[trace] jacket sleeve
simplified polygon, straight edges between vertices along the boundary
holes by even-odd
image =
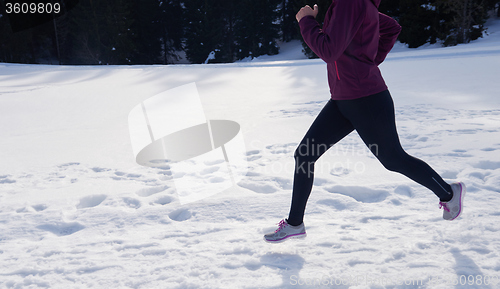
[[[360,0],[342,0],[336,2],[329,23],[323,31],[320,26],[313,16],[307,16],[301,19],[299,23],[301,33],[306,44],[323,60],[328,63],[333,63],[339,58],[346,49],[362,25],[362,16],[365,10],[364,2]]]
[[[393,19],[385,14],[379,13],[379,27],[380,35],[377,55],[375,59],[376,66],[377,65],[381,64],[385,59],[387,55],[393,47],[401,30],[401,26]]]

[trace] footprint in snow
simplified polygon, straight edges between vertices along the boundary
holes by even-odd
[[[360,222],[363,223],[367,223],[371,220],[391,220],[396,221],[401,219],[407,216],[393,216],[389,217],[377,216],[372,216],[370,217],[365,217],[361,218]]]
[[[301,256],[295,254],[279,253],[268,253],[263,255],[260,260],[260,264],[272,268],[276,268],[281,269],[280,271],[286,271],[290,272],[300,271],[304,265],[305,261]]]
[[[341,201],[333,199],[322,199],[324,200],[319,200],[315,203],[324,205],[335,208],[336,210],[341,211],[347,209],[347,204]]]
[[[192,213],[187,209],[179,209],[172,212],[168,215],[170,219],[174,220],[175,221],[185,221],[191,218],[192,217]]]
[[[35,211],[39,212],[43,211],[48,208],[45,204],[40,204],[36,205],[32,206],[32,207]]]
[[[49,207],[44,204],[37,204],[39,205],[34,205],[30,207],[23,207],[16,210],[16,213],[27,213],[40,212],[45,210]]]
[[[351,172],[352,171],[348,169],[343,167],[333,168],[330,172],[331,175],[339,177],[344,176],[346,176],[350,174]]]
[[[270,152],[272,154],[276,154],[274,155],[281,154],[289,154],[294,152],[298,144],[296,143],[289,143],[287,144],[280,144],[270,145],[266,147]]]
[[[148,197],[155,194],[162,192],[168,189],[170,187],[166,186],[161,186],[157,187],[147,188],[140,189],[140,190],[136,192],[136,196],[137,195],[141,197]]]
[[[8,178],[10,176],[6,175],[3,175],[5,176],[0,176],[0,184],[6,184],[15,183],[16,181],[17,180],[13,180]]]
[[[209,181],[211,183],[221,183],[225,181],[226,181],[226,179],[219,177],[212,177],[214,178],[210,178]]]
[[[472,165],[476,168],[488,170],[495,170],[500,168],[500,162],[492,161],[481,161]]]
[[[126,177],[130,179],[134,179],[139,178],[143,175],[137,174],[127,174]]]
[[[157,200],[153,202],[154,204],[165,205],[171,203],[173,200],[173,198],[169,196],[163,196],[157,199]]]
[[[20,208],[16,210],[16,213],[27,213],[31,211],[29,208],[25,207],[21,208]]]
[[[261,184],[249,181],[247,181],[243,180],[238,183],[239,186],[252,191],[257,192],[255,193],[268,194],[274,193],[278,190],[275,187],[265,183],[261,183]]]
[[[212,167],[206,168],[201,171],[200,174],[201,175],[207,175],[212,174],[220,170],[220,167],[218,166],[214,166]]]
[[[258,150],[254,150],[250,151],[247,151],[246,154],[248,156],[256,155],[260,153],[260,151]]]
[[[291,179],[276,177],[274,177],[273,182],[280,188],[284,190],[289,190],[293,189],[293,180]]]
[[[389,192],[385,190],[376,190],[358,186],[335,186],[326,188],[327,192],[341,194],[355,199],[356,201],[364,203],[372,203],[381,202],[385,200],[389,196]]]
[[[411,198],[413,195],[412,189],[408,186],[404,185],[399,185],[401,186],[396,187],[394,191],[397,194],[409,197]]]
[[[164,176],[170,177],[171,175],[172,177],[172,173],[170,169],[171,168],[166,168],[166,169],[161,168],[160,172],[159,170],[157,174]]]
[[[122,198],[122,199],[127,206],[128,207],[132,208],[137,209],[141,207],[141,202],[139,200],[131,198],[125,197],[126,198]]]
[[[262,158],[262,155],[260,150],[250,150],[252,151],[247,151],[246,154],[247,160],[248,162],[252,162],[258,160]]]
[[[59,165],[58,167],[61,168],[73,166],[77,166],[81,164],[77,162],[69,162],[71,163],[67,163]]]
[[[374,264],[374,263],[370,261],[358,260],[350,260],[349,262],[348,260],[348,265],[352,267],[353,267],[360,264]]]
[[[85,228],[86,227],[77,222],[68,223],[60,222],[62,223],[52,224],[46,224],[38,226],[36,227],[38,228],[52,233],[58,236],[65,236],[73,234]]]
[[[138,174],[134,174],[132,173],[128,174],[124,172],[120,171],[117,171],[113,174],[116,176],[112,176],[110,177],[114,180],[127,180],[125,179],[131,180],[135,180],[141,177],[143,175]]]
[[[456,134],[456,135],[465,134],[477,134],[479,130],[480,131],[483,131],[480,129],[458,129],[460,130],[456,130],[452,132]]]
[[[314,186],[322,186],[329,183],[330,182],[326,179],[315,177],[313,182]]]
[[[95,167],[91,168],[91,170],[97,173],[109,171],[111,169],[102,168],[98,167]]]
[[[106,195],[90,195],[92,196],[88,196],[81,198],[79,203],[76,207],[79,209],[95,207],[101,204],[107,197]]]
[[[469,176],[480,180],[484,182],[486,178],[487,177],[491,174],[489,173],[476,172],[472,172],[468,174]]]
[[[481,151],[485,151],[488,152],[498,150],[495,148],[488,147],[486,148],[481,149]]]

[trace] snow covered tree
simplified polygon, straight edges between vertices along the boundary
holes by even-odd
[[[220,49],[222,45],[225,32],[223,19],[226,11],[223,7],[223,1],[219,0],[210,1],[206,0],[190,0],[184,2],[185,14],[185,50],[187,59],[193,63],[204,63],[212,51],[217,53],[219,62],[221,57]]]
[[[278,54],[278,47],[276,42],[279,37],[279,27],[278,22],[280,15],[278,7],[282,0],[239,0],[235,1],[213,0],[190,0],[184,2],[186,19],[185,44],[186,57],[193,63],[203,63],[207,60],[211,62],[232,62],[237,59],[242,59],[249,56],[254,57],[265,54]]]
[[[156,0],[135,0],[130,3],[129,13],[128,18],[132,21],[128,27],[130,32],[128,36],[133,38],[133,45],[127,49],[129,59],[131,64],[157,64],[162,62],[162,50],[161,36],[163,31],[162,26],[160,23],[160,14],[162,11],[160,8],[160,2]]]
[[[72,22],[69,36],[71,44],[71,52],[66,60],[66,63],[82,64],[132,64],[130,57],[134,47],[134,35],[131,29],[132,20],[130,16],[131,0],[113,0],[109,1],[99,0],[81,0],[78,6],[71,11],[70,18]]]
[[[280,14],[278,7],[281,3],[281,0],[241,0],[237,21],[235,24],[235,40],[237,44],[237,50],[236,55],[238,60],[247,57],[255,57],[266,54],[272,55],[278,53],[279,49],[276,41],[279,37],[279,25],[277,24]]]
[[[175,0],[169,0],[167,1],[160,1],[159,6],[160,11],[159,18],[160,30],[161,34],[159,35],[162,47],[162,54],[163,64],[167,64],[179,59],[177,53],[177,52],[183,49],[182,42],[184,35],[183,26],[184,28],[184,18],[182,4]]]
[[[281,32],[281,40],[285,42],[290,41],[294,39],[300,39],[300,32],[297,26],[297,22],[296,21],[295,16],[297,12],[295,9],[294,0],[282,0],[279,8],[281,12],[280,26]]]
[[[461,43],[467,43],[482,36],[484,29],[483,25],[488,17],[487,13],[488,3],[490,1],[484,0],[440,0],[440,4],[443,8],[444,12],[448,13],[452,16],[451,20],[448,24],[451,32],[446,39],[445,45],[455,45]]]
[[[427,43],[435,43],[440,32],[440,18],[436,4],[436,0],[399,0],[398,22],[403,28],[398,39],[403,43],[407,43],[410,48],[415,48]]]

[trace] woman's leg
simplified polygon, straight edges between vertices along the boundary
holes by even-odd
[[[312,189],[314,176],[314,165],[318,158],[332,146],[354,130],[353,125],[340,112],[335,102],[330,100],[325,106],[317,117],[300,143],[295,151],[295,167],[291,207],[287,223],[295,227],[303,222],[303,218],[307,201]]]
[[[452,189],[430,166],[421,160],[407,154],[401,146],[397,132],[395,122],[394,106],[392,98],[388,90],[378,94],[358,99],[345,101],[337,101],[338,106],[343,115],[352,123],[362,139],[372,152],[387,169],[393,171],[398,172],[406,176],[431,190],[439,197],[441,201],[447,201],[451,199],[452,195]]]

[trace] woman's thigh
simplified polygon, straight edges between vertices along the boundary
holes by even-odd
[[[330,100],[321,111],[312,124],[299,145],[296,150],[296,156],[303,157],[307,157],[312,161],[316,160],[332,146],[354,130],[354,126],[340,111],[336,102],[331,100]]]
[[[394,103],[388,90],[374,95],[354,100],[338,101],[338,106],[343,115],[351,122],[363,141],[377,158],[382,161],[387,158],[396,154],[405,153],[401,146],[395,123]]]

